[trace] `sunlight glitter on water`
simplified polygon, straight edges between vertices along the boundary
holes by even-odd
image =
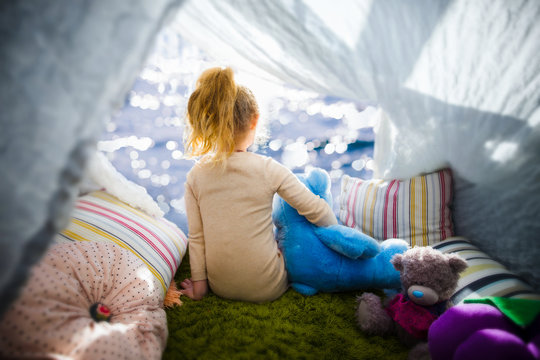
[[[192,167],[193,161],[184,159],[182,138],[187,101],[199,74],[209,67],[222,65],[211,59],[199,49],[186,42],[170,29],[165,29],[158,38],[155,49],[127,97],[123,108],[107,123],[105,132],[98,146],[124,176],[144,187],[155,198],[167,217],[186,230],[186,222],[183,207],[183,185],[187,171]],[[333,182],[332,189],[335,199],[339,194],[339,181],[343,174],[365,178],[371,177],[370,161],[373,156],[373,141],[374,109],[359,109],[355,104],[340,98],[323,97],[313,92],[291,87],[265,75],[246,73],[234,68],[236,81],[250,88],[259,102],[261,117],[258,128],[258,142],[251,150],[274,158],[295,172],[302,172],[312,167],[321,167],[328,170]]]

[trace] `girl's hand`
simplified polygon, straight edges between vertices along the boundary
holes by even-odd
[[[191,280],[192,279],[186,279],[180,283],[181,288],[180,292],[184,295],[188,296],[188,297],[193,299],[193,284]]]
[[[182,289],[180,290],[181,294],[185,295],[194,300],[200,300],[206,295],[208,291],[208,287],[207,280],[193,281],[190,279],[186,279],[180,283]]]

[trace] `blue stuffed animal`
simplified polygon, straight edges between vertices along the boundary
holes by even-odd
[[[295,290],[304,295],[313,295],[319,292],[335,292],[374,288],[400,288],[400,274],[389,261],[394,255],[406,251],[408,247],[406,241],[395,239],[386,240],[379,244],[376,240],[355,229],[341,225],[334,225],[327,227],[317,227],[309,222],[277,195],[274,200],[273,213],[273,220],[276,227],[276,236],[284,257],[290,283]],[[299,175],[300,180],[313,192],[332,205],[332,197],[330,191],[330,178],[326,171],[317,168],[305,175]]]

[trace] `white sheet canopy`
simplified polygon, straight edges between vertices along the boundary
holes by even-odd
[[[454,217],[457,234],[465,236],[540,288],[540,219],[540,43],[540,1],[469,1],[465,0],[445,1],[424,0],[409,2],[398,0],[359,1],[351,0],[328,1],[296,0],[256,1],[244,0],[226,1],[199,0],[187,2],[182,8],[174,25],[183,36],[216,58],[242,68],[255,67],[286,82],[325,94],[348,98],[360,104],[374,100],[384,112],[380,119],[375,145],[376,178],[406,178],[450,166],[453,170],[456,182]]]
[[[174,14],[182,0],[138,0],[127,2],[54,0],[32,1],[8,1],[0,1],[0,103],[2,111],[0,121],[0,315],[16,297],[27,276],[29,268],[40,258],[55,234],[67,223],[88,156],[93,152],[103,129],[104,119],[122,104],[142,66],[147,53],[153,46],[155,37],[169,16]]]
[[[101,122],[123,98],[141,66],[154,37],[166,18],[176,14],[173,25],[182,36],[219,60],[234,67],[261,72],[321,94],[344,97],[361,105],[374,102],[384,111],[379,123],[375,146],[376,176],[404,178],[450,166],[456,178],[454,216],[457,234],[465,236],[540,288],[540,220],[540,21],[540,1],[526,0],[435,1],[367,0],[282,0],[262,1],[246,0],[138,1],[120,4],[103,0],[91,2],[59,0],[36,2],[3,2],[0,6],[0,75],[0,99],[3,110],[0,135],[0,199],[2,203],[0,223],[0,312],[12,301],[29,267],[37,260],[66,217],[87,153],[101,132]]]

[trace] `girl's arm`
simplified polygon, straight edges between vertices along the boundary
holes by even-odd
[[[276,168],[276,175],[274,179],[278,194],[288,203],[297,210],[300,215],[305,216],[307,220],[316,225],[324,227],[337,224],[337,220],[330,205],[323,199],[311,192],[291,171],[281,165]]]
[[[189,256],[191,271],[191,278],[184,280],[181,284],[182,288],[181,292],[192,299],[199,300],[203,298],[208,293],[208,284],[206,274],[205,243],[201,215],[197,200],[190,185],[186,181],[185,188],[185,201],[188,225]]]

